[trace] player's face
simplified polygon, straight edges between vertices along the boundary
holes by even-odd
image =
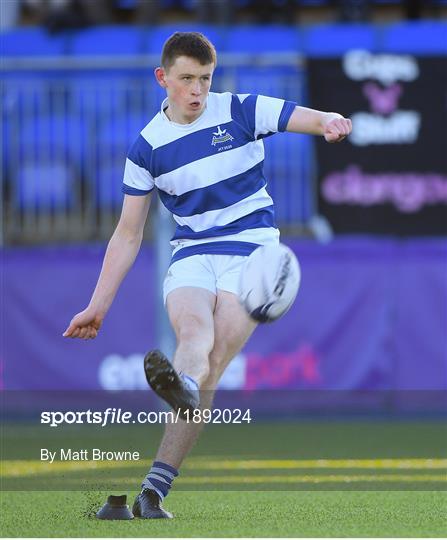
[[[158,68],[155,72],[156,77],[160,85],[166,89],[169,102],[169,106],[166,112],[169,118],[173,121],[179,123],[191,123],[200,116],[204,109],[210,88],[214,68],[214,64],[201,65],[198,61],[192,58],[184,56],[176,57],[174,64],[168,69]]]

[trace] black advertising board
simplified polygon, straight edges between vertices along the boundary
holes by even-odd
[[[321,110],[339,112],[353,120],[353,132],[349,139],[340,144],[326,144],[323,138],[318,138],[316,144],[319,212],[327,218],[335,233],[367,233],[405,236],[416,235],[446,235],[447,229],[447,57],[417,57],[410,55],[373,54],[366,51],[351,51],[341,58],[309,59],[309,78],[311,107]]]

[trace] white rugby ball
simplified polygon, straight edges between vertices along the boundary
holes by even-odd
[[[287,312],[295,300],[299,288],[301,277],[300,266],[293,252],[283,244],[273,244],[259,247],[248,256],[242,268],[239,280],[239,300],[251,318],[262,323],[275,321]]]

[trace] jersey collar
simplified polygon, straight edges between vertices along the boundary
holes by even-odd
[[[192,122],[187,124],[182,124],[171,121],[166,115],[165,110],[169,105],[167,96],[163,101],[161,105],[160,112],[162,119],[167,122],[171,125],[179,128],[187,130],[196,125],[202,120],[207,110],[208,98],[206,102],[204,110],[198,118]]]

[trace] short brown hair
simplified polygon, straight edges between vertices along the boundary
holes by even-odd
[[[163,47],[161,60],[162,66],[166,69],[170,68],[178,57],[185,56],[195,59],[202,65],[207,65],[213,63],[215,67],[217,63],[216,51],[214,46],[202,33],[196,32],[175,32],[165,43]]]

